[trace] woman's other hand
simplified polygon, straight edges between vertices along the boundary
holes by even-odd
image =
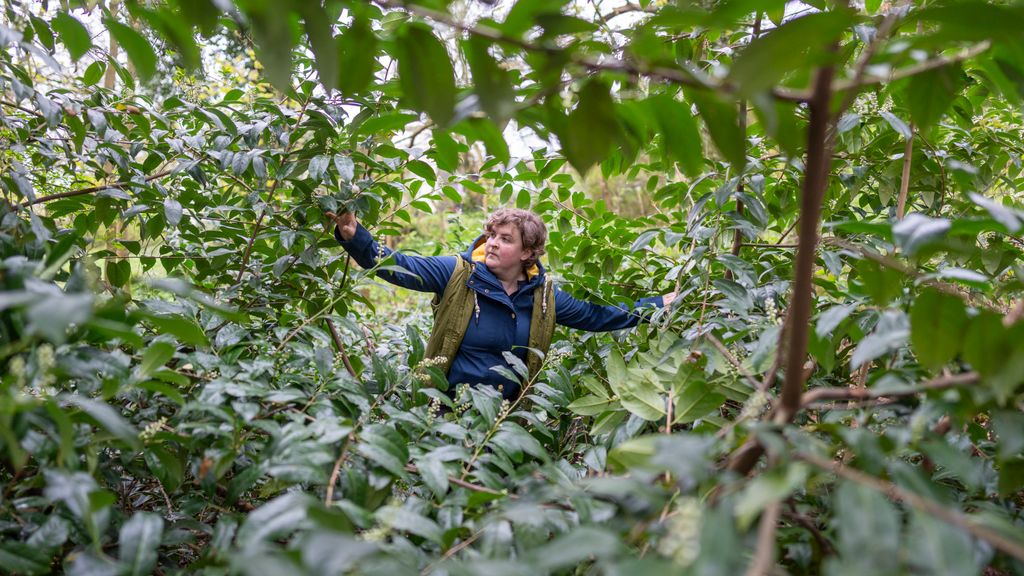
[[[345,241],[350,241],[355,234],[357,229],[357,220],[355,214],[351,212],[345,212],[338,214],[331,212],[326,212],[327,215],[337,228],[341,237]]]
[[[662,296],[663,300],[663,307],[668,307],[676,298],[677,294],[676,292],[672,292]]]

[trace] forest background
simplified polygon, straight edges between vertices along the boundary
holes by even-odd
[[[522,0],[516,2],[192,0],[149,2],[4,0],[0,37],[0,570],[15,574],[546,573],[609,574],[1024,574],[1024,332],[1021,274],[1021,105],[1024,92],[1024,5],[1008,1],[863,2]],[[508,404],[486,389],[462,389],[451,401],[443,377],[423,359],[423,335],[431,323],[425,299],[388,289],[348,262],[324,225],[324,210],[353,209],[378,237],[411,252],[452,253],[477,234],[485,212],[508,204],[533,209],[551,229],[547,264],[571,294],[603,304],[677,289],[678,303],[633,330],[603,335],[564,332],[520,401]]]

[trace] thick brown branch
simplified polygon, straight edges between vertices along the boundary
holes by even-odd
[[[958,510],[948,509],[940,504],[904,489],[894,483],[879,479],[845,466],[838,462],[831,461],[809,454],[796,454],[797,458],[842,478],[873,489],[880,492],[893,501],[901,502],[955,526],[988,543],[1007,554],[1024,562],[1024,543],[1013,540],[986,526],[982,525]]]
[[[864,388],[838,387],[830,388],[815,388],[804,394],[802,400],[802,407],[806,408],[818,402],[841,400],[868,400],[880,398],[892,398],[912,396],[928,391],[940,390],[975,383],[979,380],[979,375],[974,371],[961,374],[939,377],[910,388],[886,391]]]
[[[72,197],[91,194],[110,189],[123,189],[139,183],[132,181],[122,181],[109,184],[95,186],[53,194],[38,197],[34,200],[15,205],[19,210],[27,207],[55,200]],[[174,169],[167,169],[145,177],[145,182],[149,182],[164,177],[173,173]]]
[[[827,182],[831,153],[827,143],[827,134],[832,117],[830,113],[831,85],[834,69],[831,65],[818,70],[814,96],[810,103],[810,118],[807,161],[801,201],[799,241],[796,256],[796,265],[792,304],[789,309],[789,341],[785,366],[785,380],[782,388],[777,419],[788,422],[799,409],[803,386],[803,368],[806,358],[809,319],[812,311],[813,279],[820,216],[823,197]]]
[[[796,253],[795,276],[792,300],[786,318],[788,342],[785,361],[785,376],[779,400],[775,405],[774,422],[787,424],[800,408],[805,375],[804,366],[806,358],[810,315],[812,310],[813,280],[821,209],[831,158],[829,131],[834,122],[830,109],[834,66],[826,66],[818,70],[815,78],[813,96],[809,102],[810,116],[805,177],[803,182],[799,223],[799,242]],[[728,469],[744,476],[751,471],[764,452],[764,448],[754,440],[750,440],[730,457]],[[831,52],[837,50],[837,45],[832,45]]]

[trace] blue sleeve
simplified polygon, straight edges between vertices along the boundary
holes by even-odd
[[[637,310],[641,308],[663,307],[663,299],[661,295],[639,299],[636,303],[636,308],[631,309],[628,305],[608,306],[599,305],[579,300],[556,288],[555,295],[556,323],[569,327],[591,331],[608,331],[632,327],[638,324],[643,317]]]
[[[401,287],[426,292],[442,293],[455,267],[456,256],[427,257],[406,255],[378,244],[360,223],[353,237],[348,241],[343,241],[336,226],[334,233],[335,238],[351,257],[364,269],[370,269],[376,266],[380,261],[391,260],[384,265],[392,263],[410,272],[409,274],[379,269],[377,276],[386,281]]]

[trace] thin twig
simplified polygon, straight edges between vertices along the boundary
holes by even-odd
[[[847,467],[838,462],[828,460],[811,454],[799,453],[794,457],[842,478],[873,489],[880,492],[893,501],[901,502],[955,526],[988,543],[1007,554],[1024,562],[1024,543],[1013,540],[978,522],[958,510],[950,510],[940,504],[901,487],[891,482],[879,479],[852,468]]]
[[[910,128],[911,132],[910,136],[906,138],[902,168],[900,190],[898,198],[896,215],[897,219],[902,220],[905,214],[905,209],[908,198],[909,190],[912,161],[914,137],[914,128],[911,123]]]
[[[448,476],[449,482],[460,487],[476,492],[502,496],[506,496],[511,499],[517,499],[516,495],[497,490],[469,482],[454,476]],[[417,466],[412,464],[407,464],[404,470],[419,475],[421,474]]]
[[[359,380],[359,376],[355,370],[347,354],[339,333],[331,318],[324,318],[327,325],[333,341],[342,359],[344,365],[349,374],[353,377]]]
[[[781,502],[774,502],[768,505],[762,513],[758,529],[756,553],[747,571],[745,576],[760,576],[770,574],[775,562],[775,534],[781,509]]]
[[[761,384],[742,364],[728,349],[728,348],[710,332],[703,335],[705,339],[715,347],[741,374],[751,385],[754,389],[761,389]]]
[[[95,186],[63,192],[42,196],[30,201],[15,205],[15,208],[19,210],[27,207],[60,199],[90,194],[112,189],[122,189],[139,183],[134,181],[122,181],[109,184]],[[144,181],[147,182],[164,177],[173,173],[175,169],[167,169],[145,177]]]

